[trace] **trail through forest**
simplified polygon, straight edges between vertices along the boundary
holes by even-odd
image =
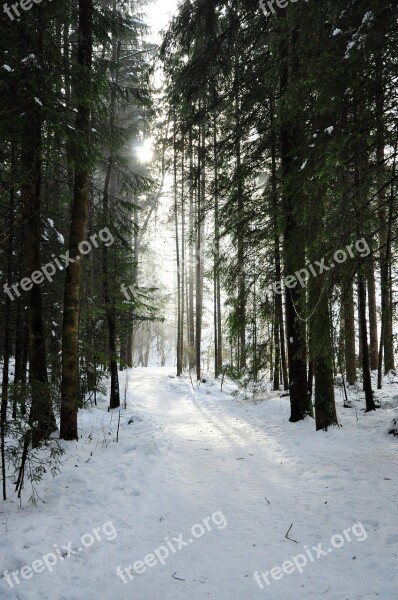
[[[0,27],[0,397],[0,600],[397,600],[398,392],[398,0],[291,0],[21,0],[4,4]]]
[[[395,441],[385,433],[394,410],[389,408],[365,417],[359,400],[355,411],[338,406],[342,427],[327,434],[327,449],[308,419],[291,430],[288,399],[275,394],[249,402],[234,392],[236,386],[229,381],[221,394],[219,382],[210,378],[198,388],[187,378],[175,379],[172,369],[148,369],[130,370],[127,405],[118,422],[118,410],[108,414],[105,401],[96,408],[79,413],[80,442],[69,442],[57,492],[53,485],[43,486],[45,504],[18,509],[17,502],[8,514],[1,514],[7,530],[5,551],[9,573],[53,551],[55,541],[61,547],[72,541],[73,555],[38,574],[11,589],[4,579],[0,583],[1,597],[7,600],[36,598],[55,600],[158,598],[167,600],[213,598],[228,600],[246,597],[291,600],[300,589],[299,599],[319,600],[324,592],[328,600],[395,599],[394,572],[398,547],[398,536],[391,532],[398,484],[390,478],[397,465]],[[301,566],[276,582],[268,575],[269,585],[261,578],[262,589],[253,576],[282,566],[288,560]],[[81,548],[81,539],[107,523],[91,548]],[[391,403],[397,385],[390,385],[385,404]],[[143,562],[155,553],[160,559],[149,567]],[[352,529],[349,542],[343,532]]]

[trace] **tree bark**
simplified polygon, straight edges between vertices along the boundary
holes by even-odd
[[[193,134],[191,125],[189,133],[189,144],[188,148],[189,156],[189,259],[188,282],[188,349],[189,356],[188,358],[190,371],[195,367],[195,316],[194,309],[195,259],[194,228],[194,175],[193,152]]]
[[[218,377],[222,371],[222,364],[223,360],[222,353],[222,326],[221,303],[220,261],[220,237],[219,206],[218,155],[217,142],[217,123],[215,118],[213,128],[214,162],[214,253],[214,326],[215,338],[214,342],[215,346],[215,376]]]
[[[284,235],[284,265],[286,275],[292,275],[305,264],[305,246],[304,233],[301,229],[297,219],[295,207],[303,200],[296,191],[291,180],[295,170],[295,158],[296,149],[299,145],[299,125],[296,120],[289,119],[289,109],[285,106],[290,83],[290,67],[291,58],[297,51],[297,31],[290,37],[285,33],[282,38],[280,49],[280,90],[281,96],[280,117],[280,142],[283,191]],[[285,295],[286,327],[288,347],[289,385],[291,408],[290,422],[297,422],[305,418],[310,411],[308,396],[306,355],[306,335],[304,326],[297,317],[296,308],[300,306],[301,299],[305,292],[299,290],[298,286],[293,289],[286,288]],[[279,18],[286,20],[285,11],[280,10]]]
[[[372,371],[377,370],[378,366],[378,342],[377,319],[376,287],[375,282],[374,263],[373,258],[369,261],[367,272],[368,301],[369,317],[370,348],[370,367]]]
[[[31,387],[32,400],[29,421],[32,427],[31,434],[32,445],[36,447],[56,429],[56,425],[48,382],[47,355],[41,286],[35,283],[28,293],[29,345],[29,380]],[[41,175],[41,112],[38,106],[29,102],[26,111],[26,122],[25,141],[22,152],[24,179],[22,190],[23,220],[25,224],[25,265],[28,274],[41,270],[40,245]]]
[[[107,319],[108,331],[108,337],[109,359],[111,379],[110,400],[110,409],[120,408],[120,395],[118,371],[117,356],[117,344],[116,323],[114,301],[111,296],[111,290],[109,268],[109,250],[108,246],[104,244],[102,252],[103,278],[103,290],[105,309]],[[104,223],[108,222],[109,218],[109,194],[115,197],[116,189],[116,177],[113,171],[113,157],[111,156],[108,161],[108,165],[103,200]]]
[[[333,361],[333,343],[331,335],[331,318],[327,294],[324,292],[319,301],[318,306],[311,323],[312,331],[311,337],[313,346],[312,350],[315,378],[315,407],[316,431],[322,430],[327,431],[329,427],[338,425],[334,392]],[[317,303],[319,291],[315,289],[312,296],[312,301]]]
[[[355,318],[354,307],[353,284],[350,282],[343,298],[344,326],[344,350],[345,358],[346,378],[349,385],[354,385],[356,378],[356,356],[355,333]]]
[[[182,336],[182,309],[181,286],[181,272],[180,249],[179,238],[178,215],[178,198],[177,155],[177,140],[176,133],[177,125],[175,113],[173,122],[174,126],[173,131],[173,156],[174,178],[174,211],[175,233],[176,267],[177,265],[177,338],[176,342],[177,356],[177,377],[181,377],[183,369],[182,346],[181,340]]]
[[[369,354],[366,313],[366,290],[363,272],[362,273],[362,268],[358,274],[358,290],[359,316],[361,325],[362,339],[362,364],[364,388],[366,404],[366,413],[376,409],[371,382],[371,378]]]
[[[393,310],[391,292],[390,262],[387,257],[389,252],[388,235],[388,206],[386,202],[386,192],[385,188],[386,176],[385,153],[385,90],[383,80],[384,65],[383,50],[381,45],[375,54],[376,70],[376,94],[375,99],[377,124],[376,131],[376,158],[378,169],[377,183],[378,187],[378,207],[379,229],[381,296],[381,312],[383,335],[382,341],[384,348],[384,370],[385,374],[395,369],[393,338]]]
[[[84,239],[86,232],[89,194],[90,162],[89,158],[91,117],[90,101],[87,97],[87,80],[91,80],[93,33],[93,0],[79,0],[78,59],[74,85],[77,102],[76,132],[80,139],[82,145],[79,152],[75,152],[75,168],[74,189],[68,250],[72,259],[79,256],[79,245]],[[62,331],[62,371],[61,394],[61,438],[67,440],[78,439],[77,418],[79,403],[79,363],[78,340],[80,309],[81,260],[77,260],[65,269],[64,309]]]
[[[198,183],[197,206],[197,235],[196,258],[196,330],[195,334],[196,352],[196,372],[197,380],[201,381],[201,348],[202,328],[203,306],[203,274],[204,246],[204,216],[205,184],[206,180],[205,173],[205,129],[206,131],[205,121],[203,120],[200,126],[198,154]]]

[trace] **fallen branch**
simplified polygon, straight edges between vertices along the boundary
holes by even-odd
[[[191,369],[189,369],[189,374],[192,387],[193,391],[195,390],[192,378]]]
[[[293,543],[298,543],[297,541],[289,537],[289,534],[293,526],[293,523],[292,523],[289,528],[287,532],[285,537],[289,540],[295,542]]]
[[[120,410],[120,408],[119,411],[118,421],[117,432],[116,441],[118,444],[119,440],[120,423],[121,414]]]

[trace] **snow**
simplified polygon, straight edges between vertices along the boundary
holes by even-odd
[[[364,15],[363,19],[362,24],[368,23],[374,19],[374,14],[372,12],[368,12]]]
[[[347,46],[346,52],[344,58],[345,59],[351,58],[350,57],[350,50],[355,46],[356,42],[357,41],[350,41]]]
[[[33,54],[29,54],[29,55],[25,57],[25,58],[21,60],[21,63],[25,64],[31,62],[35,60],[35,55]]]
[[[57,239],[58,242],[62,244],[64,244],[65,240],[63,235],[55,229],[54,222],[51,218],[47,218],[47,221],[50,226],[55,232]]]
[[[37,487],[45,504],[27,505],[27,489],[21,507],[15,496],[1,506],[2,538],[0,549],[0,572],[20,570],[52,552],[62,556],[55,565],[12,587],[0,578],[1,600],[132,600],[177,600],[213,598],[217,600],[261,599],[276,600],[374,600],[396,600],[398,539],[396,531],[397,466],[397,439],[386,432],[398,409],[387,407],[396,403],[398,384],[387,384],[379,395],[385,409],[365,415],[362,391],[354,390],[349,394],[355,409],[343,409],[341,390],[336,389],[341,428],[316,433],[312,418],[294,425],[289,422],[289,399],[268,391],[255,398],[237,392],[234,383],[226,381],[221,394],[220,383],[210,378],[194,389],[189,378],[174,378],[174,369],[144,368],[119,373],[122,396],[128,374],[127,409],[121,411],[119,443],[116,443],[119,411],[107,412],[107,401],[79,413],[80,442],[66,442],[61,474],[54,479],[48,474]],[[352,540],[301,569],[259,588],[253,574],[267,572],[320,544],[328,550],[332,537],[350,529],[367,535],[351,535]],[[176,551],[155,564],[148,557],[170,542]],[[116,569],[132,566],[133,579],[117,577]],[[209,527],[196,539],[192,533],[206,522]],[[185,540],[180,550],[176,540]]]
[[[330,136],[332,134],[334,130],[334,126],[331,126],[325,129],[326,134],[327,132]]]
[[[307,164],[308,164],[308,160],[305,160],[301,167],[300,171],[304,170]]]
[[[146,27],[148,27],[148,24],[144,21],[140,19],[134,18],[132,20],[135,24],[140,25]]]

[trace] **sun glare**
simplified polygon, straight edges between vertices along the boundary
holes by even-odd
[[[136,154],[138,158],[139,161],[143,163],[148,163],[152,160],[153,156],[153,145],[152,140],[149,138],[142,142],[142,144],[138,145],[136,149]]]

